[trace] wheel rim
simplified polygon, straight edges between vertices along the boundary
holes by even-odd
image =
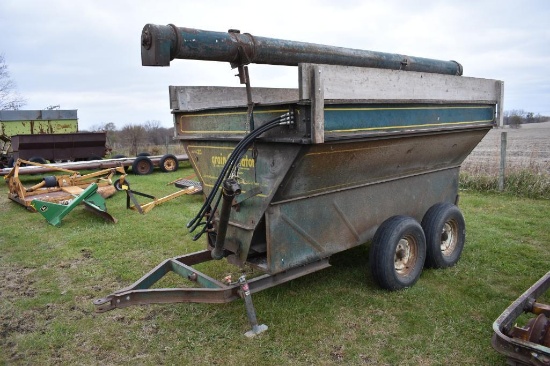
[[[168,171],[172,171],[176,165],[176,162],[172,159],[167,159],[166,161],[165,159],[164,165],[163,163],[165,169]]]
[[[413,237],[407,236],[398,241],[396,248],[394,258],[394,266],[395,270],[399,275],[404,276],[408,275],[414,270],[414,266],[416,262],[418,254],[418,247],[416,242]]]
[[[150,167],[149,163],[146,161],[143,161],[139,162],[137,167],[139,172],[141,173],[145,173],[149,171]]]
[[[446,222],[442,228],[440,249],[443,255],[447,256],[451,255],[454,251],[456,247],[458,238],[458,227],[457,223],[453,220]]]

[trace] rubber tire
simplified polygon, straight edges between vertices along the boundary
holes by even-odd
[[[140,156],[135,159],[132,165],[132,172],[136,175],[147,175],[152,173],[154,168],[154,166],[152,162],[148,157],[144,156]]]
[[[392,291],[399,290],[410,287],[416,283],[419,278],[422,271],[426,255],[426,245],[424,233],[421,226],[416,220],[411,217],[399,215],[388,218],[377,230],[371,244],[369,256],[369,265],[373,279],[381,288]],[[400,274],[396,268],[396,251],[401,240],[407,237],[413,244],[416,255],[412,258],[414,261],[413,266],[406,273]]]
[[[117,154],[113,156],[112,155],[111,159],[115,159],[126,158],[126,156],[122,154]]]
[[[57,187],[57,180],[55,176],[46,176],[42,178],[45,183],[45,187],[49,187],[47,188],[53,187]]]
[[[15,162],[13,157],[10,157],[8,161],[7,166],[9,168],[13,168],[14,166],[14,164]]]
[[[93,154],[95,155],[91,155],[86,159],[89,161],[102,160],[103,158],[98,155],[97,155]]]
[[[177,171],[179,163],[175,155],[169,154],[165,154],[167,155],[162,156],[159,162],[159,167],[161,171],[166,172],[173,172]]]
[[[150,154],[146,152],[142,152],[138,154],[137,153],[137,157],[146,156],[150,156]]]
[[[123,191],[122,184],[127,184],[126,180],[125,182],[125,179],[121,185],[120,179],[116,179],[113,184],[114,187],[116,191]]]
[[[28,161],[41,164],[48,164],[48,162],[42,157],[38,156],[34,156],[29,159],[28,160]]]
[[[425,266],[431,268],[446,268],[454,266],[460,258],[465,242],[465,221],[458,207],[450,203],[438,203],[431,207],[425,214],[421,224],[425,234],[427,247],[427,253]],[[444,240],[450,240],[455,243],[450,243],[449,253],[444,253],[441,248]],[[451,230],[451,236],[445,235],[446,225],[448,223],[447,230]]]

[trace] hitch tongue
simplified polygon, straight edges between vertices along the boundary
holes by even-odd
[[[222,189],[222,197],[223,199],[218,228],[216,239],[215,246],[211,253],[212,258],[218,260],[224,258],[223,248],[231,209],[234,197],[241,193],[241,188],[238,182],[233,177],[224,181]]]

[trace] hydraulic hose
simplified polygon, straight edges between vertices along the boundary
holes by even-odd
[[[240,186],[236,180],[232,178],[225,180],[222,190],[223,203],[220,214],[220,219],[216,239],[215,246],[211,253],[212,258],[218,260],[223,258],[223,248],[229,221],[229,217],[233,200],[236,195],[240,194],[241,190]]]
[[[212,190],[205,201],[203,205],[197,214],[187,225],[191,233],[201,224],[205,225],[202,231],[192,239],[196,240],[207,230],[208,222],[200,222],[201,219],[210,208],[209,217],[212,219],[221,199],[221,193],[218,198],[214,207],[210,207],[222,183],[234,169],[252,142],[263,133],[271,129],[276,127],[293,123],[293,112],[288,112],[268,122],[254,130],[239,142],[231,154],[219,175],[214,185]]]

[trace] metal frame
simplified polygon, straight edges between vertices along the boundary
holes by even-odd
[[[550,317],[550,305],[539,303],[536,300],[544,294],[550,287],[550,272],[548,272],[517,299],[501,314],[493,324],[493,330],[492,345],[498,352],[507,356],[510,362],[531,365],[550,365],[550,348],[541,344],[534,343],[513,335],[516,334],[523,334],[526,329],[518,328],[515,324],[518,317],[524,313],[531,313],[535,315],[543,314],[547,317]],[[550,330],[546,329],[547,338],[550,333]]]
[[[210,249],[197,252],[165,260],[133,284],[104,298],[95,300],[96,311],[101,313],[118,308],[123,308],[135,305],[170,303],[227,303],[240,298],[244,299],[251,330],[245,334],[250,337],[267,329],[266,325],[258,325],[254,309],[250,295],[260,291],[317,271],[329,267],[328,257],[326,258],[273,275],[265,274],[247,281],[242,275],[236,283],[225,284],[191,267],[199,263],[203,263],[213,260]],[[191,283],[197,284],[203,287],[168,288],[153,289],[152,286],[170,272],[175,273]]]
[[[84,189],[94,182],[98,185],[98,193],[104,197],[108,197],[117,192],[112,185],[112,179],[115,173],[126,175],[122,167],[112,168],[100,170],[86,175],[82,175],[77,171],[48,166],[49,171],[67,173],[66,175],[56,175],[57,185],[53,187],[48,187],[45,180],[31,187],[25,187],[19,178],[19,171],[21,164],[25,164],[40,167],[46,167],[45,165],[24,160],[18,159],[14,167],[4,178],[7,182],[9,189],[8,198],[22,205],[31,211],[35,211],[32,205],[32,200],[38,199],[44,201],[59,203],[64,201],[73,199],[73,193],[81,193],[79,189]],[[75,192],[72,187],[80,188]]]
[[[130,185],[127,180],[122,180],[121,187],[127,194],[127,198],[126,205],[127,209],[137,210],[140,214],[144,214],[148,212],[157,206],[161,204],[181,196],[184,195],[193,194],[202,191],[202,187],[198,186],[190,186],[168,195],[160,198],[147,194],[130,189]],[[144,204],[140,204],[135,196],[137,195],[151,199],[153,200]]]

